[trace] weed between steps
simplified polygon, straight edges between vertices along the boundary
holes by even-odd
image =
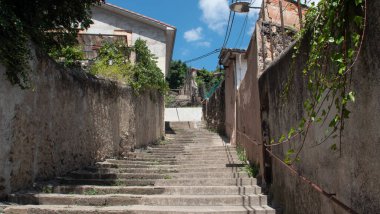
[[[164,178],[164,179],[168,180],[166,179],[172,179],[172,176],[168,175],[165,175]]]
[[[243,169],[248,175],[250,177],[256,178],[259,173],[259,165],[255,164],[249,164],[249,162],[247,158],[245,149],[241,146],[237,146],[236,149],[239,160],[244,164],[246,164]]]
[[[53,187],[51,186],[43,186],[42,191],[44,193],[50,193],[48,194],[53,193]]]
[[[85,195],[97,195],[100,193],[95,189],[89,189],[87,190],[86,190],[82,193]]]

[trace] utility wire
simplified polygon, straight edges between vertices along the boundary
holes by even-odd
[[[235,43],[234,47],[236,48],[239,42],[243,32],[245,32],[247,26],[248,18],[248,14],[246,14],[244,21],[242,26],[238,37]],[[244,40],[244,36],[243,34],[242,40]],[[240,45],[242,42],[241,40]]]
[[[188,60],[184,61],[184,63],[187,63],[199,60],[207,57],[216,53],[220,52],[220,49],[216,49],[210,52],[195,58]]]

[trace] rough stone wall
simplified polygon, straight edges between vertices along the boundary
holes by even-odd
[[[293,29],[289,28],[285,28],[285,32],[283,36],[281,25],[269,22],[262,22],[261,27],[260,41],[264,38],[264,47],[261,42],[259,45],[260,49],[258,53],[259,62],[259,66],[260,70],[264,70],[264,58],[265,60],[265,67],[268,67],[269,64],[280,56],[280,55],[294,40],[294,35],[297,33]]]
[[[225,134],[225,82],[223,81],[216,91],[213,94],[208,100],[203,103],[203,118],[206,123],[207,128],[213,130],[214,130],[223,135]]]
[[[0,198],[6,194],[32,185],[34,181],[58,176],[106,158],[115,158],[122,157],[135,148],[144,146],[162,137],[164,124],[163,117],[164,109],[162,96],[155,92],[147,92],[137,96],[128,87],[119,85],[113,82],[89,76],[81,71],[71,71],[62,69],[54,62],[46,56],[36,52],[34,59],[31,63],[33,71],[31,77],[32,89],[22,90],[17,86],[12,86],[5,76],[5,68],[0,64]]]
[[[349,119],[345,120],[345,126],[341,147],[338,139],[331,139],[319,146],[314,146],[319,137],[324,135],[326,127],[312,126],[310,130],[304,148],[300,154],[301,161],[295,165],[301,174],[323,188],[326,192],[336,194],[336,198],[343,202],[358,213],[378,213],[380,209],[380,155],[380,131],[379,127],[380,115],[380,53],[378,48],[380,44],[380,11],[380,1],[367,1],[368,15],[368,24],[362,52],[352,72],[352,90],[356,92],[356,103],[350,104],[349,108],[352,112]],[[295,127],[304,113],[303,108],[303,103],[308,96],[305,81],[301,71],[306,61],[306,56],[309,50],[308,41],[304,40],[300,50],[302,54],[296,60],[293,68],[296,72],[293,81],[293,86],[288,99],[281,99],[280,95],[283,90],[283,83],[289,78],[292,50],[289,51],[265,71],[259,81],[260,97],[262,116],[263,135],[269,138],[278,138],[282,134],[287,133],[291,127]],[[277,161],[272,159],[272,182],[271,191],[274,206],[283,207],[283,213],[288,214],[306,213],[313,214],[348,213],[331,201],[316,191],[303,181],[290,173],[286,168]],[[282,159],[290,147],[297,149],[301,145],[297,144],[291,145],[285,144],[273,148],[273,152]],[[329,148],[333,143],[337,143],[339,151],[333,151]]]

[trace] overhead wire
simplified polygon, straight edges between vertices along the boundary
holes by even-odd
[[[216,53],[220,52],[220,49],[216,49],[212,51],[207,53],[195,58],[188,60],[184,61],[184,63],[188,63],[202,59],[212,55]]]

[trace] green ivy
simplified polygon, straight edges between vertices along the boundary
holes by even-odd
[[[91,6],[104,2],[100,0],[62,0],[58,1],[44,0],[31,0],[27,1],[17,0],[0,0],[0,38],[1,42],[0,49],[0,63],[4,65],[6,69],[6,75],[9,81],[13,84],[19,85],[23,89],[29,87],[29,74],[30,68],[28,63],[30,58],[30,42],[33,42],[43,49],[48,53],[53,48],[58,49],[75,43],[77,34],[80,29],[88,28],[91,23]]]
[[[72,66],[78,65],[78,60],[83,60],[84,58],[84,54],[82,49],[81,46],[77,45],[72,46],[68,45],[67,46],[57,49],[55,48],[50,51],[49,56],[50,56],[54,59],[59,62],[62,61],[64,66],[67,67],[74,67]]]
[[[146,41],[139,39],[135,43],[134,47],[129,47],[121,42],[105,42],[99,52],[99,54],[93,65],[91,66],[90,71],[92,74],[101,76],[126,83],[132,87],[136,93],[148,90],[157,90],[164,94],[168,91],[168,85],[159,67],[158,69],[156,58],[151,52],[146,44]],[[136,55],[136,60],[134,63],[130,62],[130,56],[133,50]]]
[[[344,120],[349,118],[351,112],[347,105],[351,102],[355,102],[355,92],[350,89],[352,67],[356,61],[361,49],[361,42],[364,36],[366,7],[364,0],[321,0],[317,6],[312,5],[306,14],[304,28],[298,34],[298,42],[294,48],[293,59],[299,57],[301,44],[307,37],[309,42],[310,48],[305,68],[302,72],[307,81],[307,89],[310,96],[304,103],[304,107],[306,114],[300,121],[297,127],[291,128],[287,134],[281,136],[278,140],[272,139],[271,144],[266,146],[273,146],[288,142],[296,141],[300,138],[301,144],[298,150],[289,149],[285,157],[285,162],[291,164],[295,161],[300,161],[299,155],[304,146],[309,129],[312,124],[328,124],[328,128],[322,140],[317,142],[316,145],[320,145],[330,138],[339,137],[341,142],[342,132],[344,129]],[[289,95],[293,83],[294,71],[292,71],[288,81],[285,86],[284,90],[284,94]],[[333,150],[337,150],[338,146],[333,144],[329,147]]]

